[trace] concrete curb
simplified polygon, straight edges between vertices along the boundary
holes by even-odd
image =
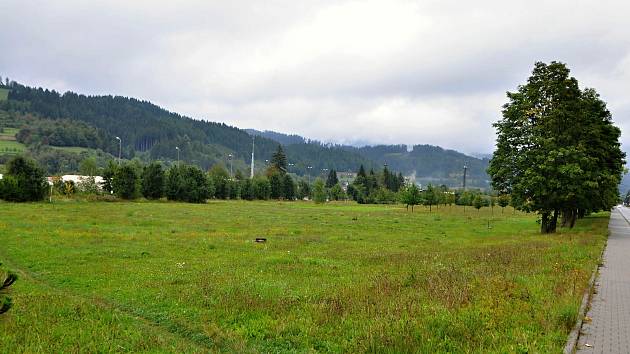
[[[591,301],[595,282],[601,262],[603,258],[603,255],[607,247],[607,242],[601,253],[599,259],[598,264],[593,271],[586,290],[583,296],[581,304],[578,313],[578,318],[572,330],[569,334],[566,344],[563,351],[564,354],[572,354],[576,352],[580,334],[584,318],[586,315],[587,308]],[[618,211],[625,220],[630,224],[630,222],[622,213]]]

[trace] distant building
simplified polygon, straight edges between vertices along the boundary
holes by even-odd
[[[81,183],[86,179],[91,178],[91,176],[75,175],[65,175],[61,176],[57,176],[47,177],[47,181],[49,185],[53,185],[56,180],[60,180],[64,182],[70,181],[77,185]],[[105,179],[101,176],[93,176],[96,184],[100,189]]]

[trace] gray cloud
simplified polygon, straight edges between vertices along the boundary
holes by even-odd
[[[149,1],[31,1],[5,0],[0,5],[5,31],[0,31],[0,74],[30,84],[94,94],[121,94],[150,100],[169,109],[201,119],[226,122],[237,126],[291,132],[326,141],[350,143],[429,143],[467,151],[491,151],[495,134],[490,124],[499,118],[501,105],[505,102],[505,93],[525,81],[535,61],[561,60],[568,63],[582,84],[599,90],[624,132],[623,141],[627,145],[630,139],[625,133],[630,127],[630,34],[625,17],[630,5],[620,1],[481,1],[467,4],[457,1],[198,1],[175,2]]]

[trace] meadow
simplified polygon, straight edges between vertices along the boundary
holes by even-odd
[[[535,216],[502,209],[441,206],[430,211],[418,206],[413,214],[400,205],[364,205],[341,203],[213,201],[199,205],[162,202],[101,202],[57,201],[50,203],[16,204],[0,203],[0,260],[21,275],[11,291],[15,306],[0,319],[0,352],[108,352],[112,351],[205,352],[498,352],[560,352],[574,323],[581,297],[606,241],[608,213],[600,213],[579,221],[576,228],[551,235],[539,235]],[[263,243],[253,242],[258,236],[268,239]]]
[[[0,132],[0,155],[15,155],[22,152],[27,149],[25,145],[21,143],[16,141],[15,136],[19,129],[11,128],[4,128],[2,132]]]

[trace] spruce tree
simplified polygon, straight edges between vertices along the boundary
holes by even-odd
[[[327,187],[325,188],[330,188],[337,184],[339,181],[337,176],[337,172],[333,169],[330,169],[326,182],[325,186]]]
[[[285,153],[281,145],[278,145],[277,151],[273,154],[270,163],[270,168],[277,170],[279,173],[283,174],[287,172],[287,158]]]

